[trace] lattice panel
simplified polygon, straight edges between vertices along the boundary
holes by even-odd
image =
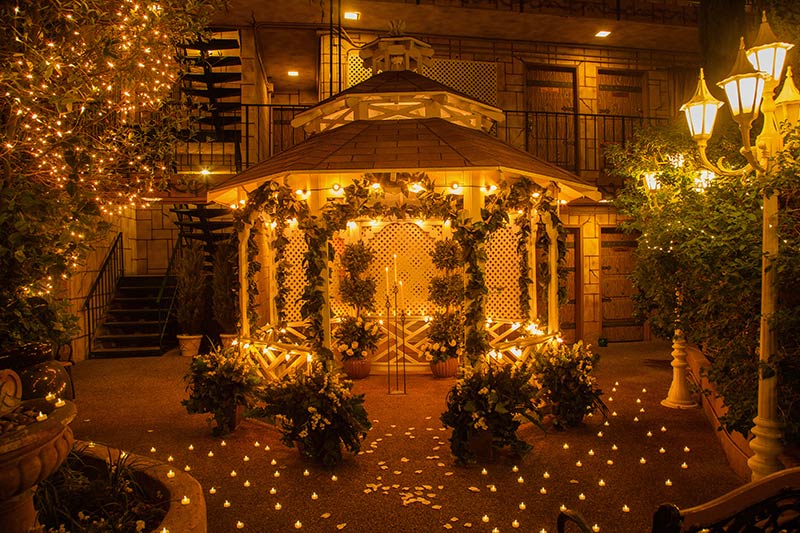
[[[519,320],[522,318],[519,302],[519,296],[520,292],[518,282],[519,278],[518,257],[516,250],[518,235],[518,228],[511,224],[508,228],[502,228],[492,234],[486,246],[487,259],[485,280],[489,291],[487,302],[486,316],[495,319]]]
[[[350,314],[350,307],[343,302],[340,294],[339,287],[341,281],[346,275],[341,266],[340,259],[345,247],[345,240],[339,236],[335,236],[332,240],[332,244],[335,251],[335,258],[332,270],[332,274],[329,287],[329,296],[331,307],[331,316],[341,317]]]
[[[435,271],[429,253],[433,249],[435,238],[414,223],[395,223],[386,225],[367,240],[376,254],[376,258],[368,272],[376,279],[377,285],[376,299],[379,316],[386,317],[385,309],[387,278],[386,268],[388,268],[390,291],[394,281],[395,262],[393,255],[397,254],[396,264],[398,281],[403,281],[403,297],[407,314],[418,316],[427,315],[433,312],[432,306],[428,303],[428,284],[431,276]],[[391,300],[392,308],[395,300]]]
[[[421,74],[487,104],[497,105],[497,79],[496,62],[484,62],[433,58],[430,66],[422,66]],[[370,78],[372,74],[371,69],[365,68],[357,50],[351,50],[348,57],[347,81],[346,86],[349,88]],[[327,75],[324,71],[323,77]]]
[[[287,322],[293,322],[302,320],[300,312],[301,303],[298,300],[301,296],[306,283],[305,272],[303,265],[303,256],[307,250],[307,246],[304,240],[302,232],[295,228],[289,230],[289,242],[285,250],[285,259],[291,266],[287,280],[288,285],[290,290],[286,302],[286,318]]]

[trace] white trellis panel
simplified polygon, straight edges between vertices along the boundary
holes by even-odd
[[[487,260],[485,271],[485,277],[488,293],[486,315],[494,320],[521,320],[521,311],[519,303],[519,258],[516,250],[518,235],[518,229],[514,224],[508,227],[502,228],[492,234],[486,246]]]
[[[284,259],[291,265],[287,279],[287,283],[290,289],[286,300],[286,305],[285,309],[287,322],[297,322],[301,320],[299,299],[306,284],[305,271],[303,267],[303,256],[308,249],[303,237],[303,233],[294,226],[288,230],[289,242],[285,249]]]

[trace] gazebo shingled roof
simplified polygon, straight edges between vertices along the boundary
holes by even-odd
[[[209,190],[208,199],[226,204],[237,201],[240,191],[249,192],[268,180],[300,174],[347,173],[355,176],[366,173],[406,171],[504,171],[506,176],[525,175],[544,185],[555,182],[560,186],[563,198],[570,200],[584,196],[596,196],[596,188],[573,174],[521,150],[517,149],[486,133],[449,122],[440,118],[354,121],[312,136],[303,142],[228,179]]]

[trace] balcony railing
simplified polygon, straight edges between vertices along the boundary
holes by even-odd
[[[506,120],[493,127],[490,133],[508,143],[565,169],[592,179],[601,175],[606,165],[603,154],[607,145],[627,142],[638,128],[659,123],[665,123],[670,119],[617,115],[538,112],[530,111],[505,111]],[[238,140],[238,147],[235,143],[215,141],[212,130],[194,136],[195,142],[184,143],[179,150],[179,169],[184,172],[198,172],[203,169],[223,174],[240,172],[305,140],[309,136],[304,130],[291,127],[291,119],[308,107],[273,105],[243,105],[234,138]],[[229,140],[233,137],[226,134],[225,139]]]

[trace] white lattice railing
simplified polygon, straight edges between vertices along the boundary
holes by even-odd
[[[378,371],[390,364],[405,362],[406,370],[411,373],[423,373],[428,371],[428,361],[423,357],[430,321],[425,317],[415,316],[402,320],[393,318],[389,321],[379,320],[379,326],[383,334],[383,338],[371,359],[374,367]],[[290,323],[282,330],[280,336],[287,341],[278,342],[276,333],[272,330],[267,330],[264,340],[250,341],[256,349],[252,351],[254,359],[266,379],[279,379],[298,368],[310,364],[314,356],[304,330],[303,323]],[[527,359],[538,345],[553,339],[555,335],[524,327],[520,322],[504,321],[487,321],[485,326],[492,349],[490,356],[505,361],[514,362]],[[399,354],[399,359],[395,359],[395,354]]]

